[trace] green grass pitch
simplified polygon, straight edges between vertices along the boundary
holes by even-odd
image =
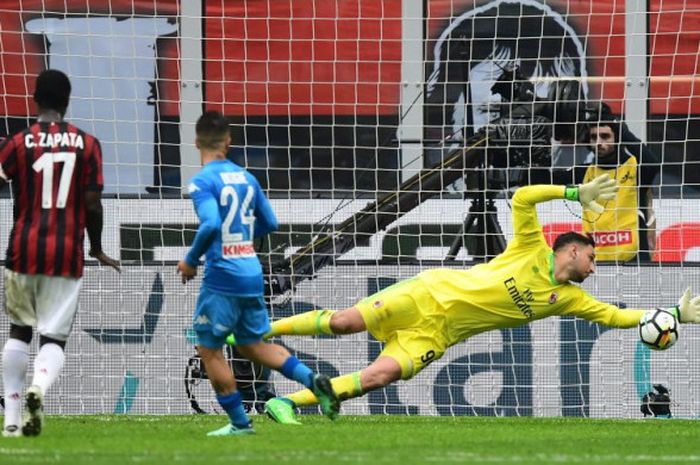
[[[346,416],[333,423],[321,416],[304,416],[304,426],[282,426],[260,416],[254,417],[257,436],[206,438],[205,433],[226,424],[226,417],[213,415],[159,416],[110,415],[106,416],[48,416],[42,436],[34,438],[0,438],[0,465],[42,464],[99,465],[107,464],[186,465],[245,464],[437,464],[683,464],[700,463],[699,422],[692,420],[606,420],[563,418],[408,417],[404,416]]]

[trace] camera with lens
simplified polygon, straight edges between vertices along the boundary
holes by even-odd
[[[499,118],[480,130],[480,135],[488,137],[487,161],[488,165],[500,168],[533,167],[549,167],[551,163],[551,139],[562,141],[579,141],[586,137],[587,127],[582,122],[589,121],[594,113],[599,113],[604,110],[600,106],[590,105],[585,101],[580,82],[576,80],[556,80],[552,81],[546,98],[539,98],[536,94],[533,84],[515,68],[504,70],[502,75],[491,88],[492,93],[500,95],[503,102],[500,106]]]

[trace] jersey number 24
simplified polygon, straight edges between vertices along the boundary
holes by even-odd
[[[243,201],[241,203],[237,190],[233,187],[228,185],[223,187],[220,194],[220,206],[229,208],[222,224],[222,242],[237,242],[241,240],[241,233],[235,233],[230,230],[237,215],[240,218],[241,226],[248,228],[248,237],[244,237],[243,240],[250,240],[253,238],[255,217],[251,204],[254,194],[254,190],[252,186],[248,185]]]

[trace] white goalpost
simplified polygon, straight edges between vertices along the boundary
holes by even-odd
[[[700,96],[697,91],[699,7],[681,0],[546,0],[477,0],[226,1],[88,2],[0,10],[0,97],[2,138],[25,128],[35,115],[31,95],[36,74],[47,67],[62,69],[72,79],[73,93],[67,119],[100,139],[104,153],[105,252],[124,263],[120,276],[89,262],[63,374],[47,397],[48,414],[108,413],[169,414],[193,412],[185,383],[205,411],[217,410],[207,379],[184,380],[194,350],[191,323],[200,277],[183,287],[174,271],[196,232],[197,218],[183,187],[199,168],[199,154],[194,144],[194,123],[205,109],[221,110],[230,120],[233,142],[229,158],[246,167],[260,180],[279,218],[281,229],[257,246],[265,267],[290,279],[290,269],[279,267],[315,239],[332,236],[332,247],[311,250],[305,257],[313,278],[298,279],[293,290],[269,296],[272,320],[318,308],[342,309],[383,288],[433,266],[465,268],[496,253],[513,236],[510,197],[515,188],[591,162],[591,153],[579,132],[586,105],[603,100],[660,159],[653,187],[656,234],[650,262],[603,263],[583,287],[600,300],[633,308],[672,307],[688,285],[700,293],[700,169]],[[658,382],[670,388],[674,416],[694,418],[700,415],[700,369],[692,362],[700,357],[700,329],[683,325],[678,343],[669,351],[653,352],[642,346],[635,330],[612,330],[571,318],[550,318],[519,328],[485,333],[457,345],[413,379],[344,403],[344,414],[640,417],[641,398]],[[278,339],[312,367],[331,376],[359,370],[378,356],[382,346],[366,334],[338,337],[285,337]],[[490,138],[487,163],[427,172],[516,108],[547,116],[551,139],[526,144]],[[547,238],[582,226],[579,206],[555,200],[537,208]],[[5,250],[12,221],[12,199],[8,189],[0,195],[0,250]],[[395,212],[382,212],[369,219],[356,215],[373,202],[390,204],[406,193],[413,198]],[[570,119],[563,121],[556,87],[577,82]],[[270,381],[277,394],[292,392],[296,385],[275,374]],[[0,340],[7,337],[7,315],[0,313]]]

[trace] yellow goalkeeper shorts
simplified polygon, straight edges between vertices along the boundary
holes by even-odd
[[[435,301],[423,284],[416,278],[399,282],[360,301],[356,306],[360,311],[368,330],[376,339],[385,343],[380,356],[388,356],[397,361],[401,367],[403,379],[411,379],[429,364],[443,355],[447,347],[443,329],[444,316],[440,313]]]

